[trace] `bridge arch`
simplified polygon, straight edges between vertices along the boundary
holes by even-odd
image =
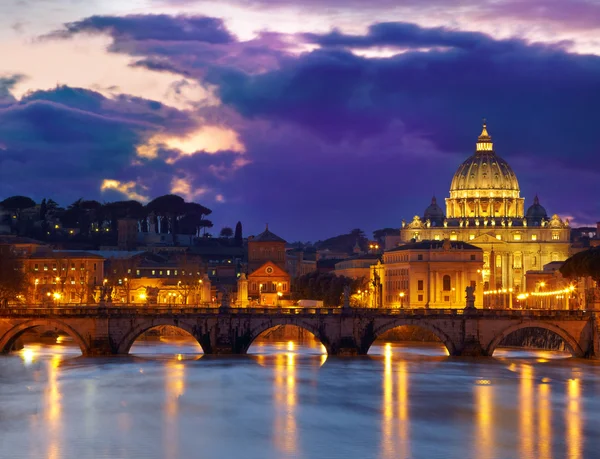
[[[292,318],[279,318],[277,319],[270,319],[260,323],[252,328],[247,335],[247,337],[244,341],[243,345],[242,353],[246,354],[251,346],[258,337],[266,331],[275,327],[288,325],[297,327],[305,330],[311,333],[325,348],[328,354],[330,354],[329,341],[323,337],[318,327],[316,327],[305,321]]]
[[[8,353],[12,348],[16,340],[25,332],[39,326],[53,327],[70,336],[78,345],[83,356],[88,355],[90,350],[89,344],[85,340],[74,328],[58,320],[52,319],[31,319],[16,325],[10,329],[0,337],[0,353]]]
[[[186,323],[171,319],[165,319],[163,320],[155,320],[139,323],[133,327],[121,338],[116,347],[116,354],[129,354],[131,348],[135,342],[141,335],[154,328],[165,326],[169,326],[183,330],[193,337],[198,343],[205,353],[205,349],[200,340],[198,339],[196,327]]]
[[[538,328],[548,330],[559,336],[564,342],[573,357],[584,357],[585,353],[582,349],[577,340],[566,331],[558,326],[548,322],[540,321],[526,321],[510,326],[498,333],[490,343],[486,350],[486,355],[491,356],[502,341],[505,338],[515,331],[527,328]]]
[[[434,334],[446,348],[450,356],[457,354],[456,346],[452,339],[442,330],[436,326],[425,320],[397,319],[386,323],[375,328],[371,336],[367,341],[362,343],[361,348],[361,353],[367,354],[370,348],[377,339],[386,332],[398,327],[405,326],[413,326],[418,328],[422,328]]]

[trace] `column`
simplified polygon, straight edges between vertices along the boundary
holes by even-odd
[[[457,287],[457,301],[459,304],[459,306],[462,306],[462,302],[464,297],[466,294],[465,290],[467,285],[466,282],[465,275],[465,271],[461,271],[460,284],[458,289]]]
[[[514,272],[514,254],[511,252],[509,252],[508,257],[508,273],[507,288],[513,288],[514,286],[513,274]]]

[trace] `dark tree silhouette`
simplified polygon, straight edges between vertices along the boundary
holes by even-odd
[[[9,301],[16,300],[18,295],[25,294],[27,287],[27,277],[20,262],[11,251],[6,251],[0,255],[0,305],[6,305]]]
[[[240,221],[238,221],[235,228],[235,233],[234,237],[235,243],[236,246],[240,246],[243,244],[242,225]]]
[[[595,281],[598,287],[600,284],[600,247],[594,247],[575,254],[566,260],[559,270],[563,276],[567,278],[590,277]]]
[[[357,280],[342,276],[337,276],[332,273],[320,273],[315,271],[299,277],[294,281],[293,290],[293,298],[296,300],[302,299],[323,300],[325,306],[331,306],[333,307],[342,305],[342,297],[345,286],[349,286],[353,292],[363,287],[364,279]]]
[[[234,233],[232,228],[228,227],[223,227],[220,232],[220,237],[225,238],[230,238],[232,237]]]

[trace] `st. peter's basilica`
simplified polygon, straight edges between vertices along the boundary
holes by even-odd
[[[434,197],[422,217],[416,216],[409,222],[402,221],[399,240],[394,242],[402,244],[414,241],[461,241],[483,249],[483,268],[481,272],[481,284],[484,289],[511,289],[515,292],[523,291],[525,286],[525,272],[531,270],[541,270],[548,262],[565,260],[569,257],[570,237],[569,221],[564,221],[557,215],[549,216],[536,195],[525,212],[525,199],[520,196],[519,184],[515,173],[506,161],[496,154],[491,138],[484,123],[482,132],[477,141],[475,152],[459,166],[451,182],[449,196],[445,200],[446,212],[441,208]],[[463,293],[456,293],[459,302]]]

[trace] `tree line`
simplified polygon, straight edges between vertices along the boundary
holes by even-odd
[[[9,212],[0,223],[8,224],[14,234],[45,240],[60,229],[66,228],[74,230],[82,237],[91,237],[100,232],[111,232],[116,235],[119,219],[129,218],[137,220],[139,231],[149,232],[192,235],[199,236],[209,228],[213,227],[213,223],[205,217],[213,212],[203,205],[193,202],[187,202],[178,195],[168,194],[154,199],[145,205],[135,200],[130,200],[100,203],[99,201],[79,199],[65,208],[60,207],[53,199],[43,199],[39,206],[39,210],[35,210],[38,206],[34,200],[26,196],[13,196],[0,201],[0,207]]]

